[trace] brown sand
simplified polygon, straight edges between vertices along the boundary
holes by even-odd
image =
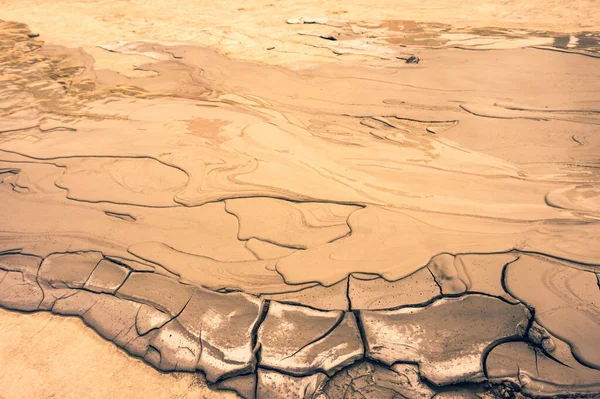
[[[110,1],[62,7],[59,1],[40,1],[27,16],[22,5],[8,4],[3,18],[28,23],[0,22],[0,236],[0,305],[10,309],[79,316],[103,337],[162,371],[203,373],[218,388],[233,389],[245,398],[298,397],[353,398],[358,370],[373,379],[360,394],[374,398],[413,392],[413,397],[432,398],[438,389],[432,383],[460,390],[466,382],[471,395],[490,397],[521,390],[528,395],[599,394],[600,362],[594,340],[599,330],[600,194],[598,167],[600,111],[599,16],[590,2],[577,1],[565,9],[549,2],[492,4],[475,9],[464,3],[449,14],[433,2],[406,5],[404,14],[383,3],[380,10],[359,3],[333,10],[302,3],[233,10],[224,7],[200,14],[187,3],[122,4]],[[53,363],[44,384],[29,385],[27,375],[2,380],[0,388],[9,397],[76,395],[87,380],[93,396],[142,394],[129,379],[109,393],[98,379],[79,380],[76,374]],[[193,374],[159,374],[111,347],[100,367],[108,373],[115,353],[151,384],[160,385],[165,397],[186,391],[192,397],[208,388],[192,386]],[[44,316],[2,313],[14,334],[25,338]],[[56,329],[46,337],[55,349],[71,334]],[[22,342],[1,352],[37,353]],[[542,373],[531,368],[531,355],[549,363]],[[394,388],[376,382],[385,375]],[[404,62],[416,54],[420,63]]]
[[[153,397],[162,398],[235,398],[235,393],[215,392],[207,388],[201,376],[187,373],[176,373],[166,374],[155,370],[140,360],[133,358],[98,336],[77,318],[61,317],[44,312],[32,314],[25,314],[0,310],[0,337],[2,344],[0,352],[0,360],[3,366],[0,381],[2,398],[44,398],[49,397],[72,398],[118,398],[122,397],[137,398]]]

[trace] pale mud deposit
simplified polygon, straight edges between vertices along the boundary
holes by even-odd
[[[21,23],[0,21],[0,307],[22,313],[1,311],[0,397],[206,397],[352,399],[357,398],[468,399],[600,396],[600,162],[600,64],[596,25],[553,30],[542,24],[529,31],[510,22],[504,28],[458,27],[448,18],[436,24],[395,19],[359,20],[292,16],[278,20],[287,33],[276,37],[299,52],[305,46],[319,51],[308,65],[308,55],[264,58],[197,45],[203,40],[159,41],[149,36],[128,41],[97,43],[94,52],[111,54],[100,69],[81,38],[74,48],[46,41]],[[107,341],[97,340],[76,320],[56,316],[76,316]],[[146,60],[132,69],[130,61]]]

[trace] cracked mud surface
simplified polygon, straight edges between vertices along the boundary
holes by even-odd
[[[137,382],[121,386],[116,396],[144,397],[134,384],[162,385],[159,396],[328,399],[380,398],[441,399],[445,398],[598,397],[600,393],[600,353],[596,343],[600,328],[600,192],[597,155],[600,148],[600,78],[596,30],[581,25],[569,30],[463,27],[445,23],[288,16],[279,23],[289,31],[277,38],[285,42],[291,34],[328,60],[307,65],[304,58],[250,59],[247,53],[226,52],[230,43],[209,48],[187,41],[134,40],[115,44],[98,43],[95,52],[45,41],[20,22],[0,21],[0,284],[0,305],[8,339],[0,345],[0,355],[13,366],[0,382],[0,397],[53,396],[52,387],[14,383],[31,377],[18,371],[28,344],[20,341],[50,316],[75,316],[107,342],[85,338],[90,356],[114,348],[96,365],[109,374],[112,357],[120,355],[114,369],[130,367]],[[70,351],[58,354],[66,333],[50,328],[47,339],[31,341],[36,348],[48,345],[49,357],[68,359]],[[45,373],[49,385],[70,377],[57,377],[38,361],[30,370]],[[82,325],[68,322],[62,328],[83,336]],[[69,396],[81,391],[81,383],[62,389]],[[419,63],[405,63],[407,52],[418,55]],[[97,387],[90,396],[115,395]],[[126,70],[137,60],[136,73]]]

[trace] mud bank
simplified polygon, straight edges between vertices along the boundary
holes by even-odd
[[[83,50],[46,44],[21,23],[0,22],[0,224],[0,306],[22,312],[42,311],[79,317],[105,339],[163,372],[202,373],[212,388],[233,391],[245,398],[393,398],[598,396],[600,389],[600,357],[594,341],[600,331],[598,268],[600,261],[600,193],[598,168],[600,109],[600,74],[593,40],[584,48],[553,41],[546,46],[500,33],[503,45],[487,49],[426,42],[418,48],[419,62],[405,62],[414,38],[369,42],[350,26],[318,20],[342,33],[327,49],[348,59],[293,69],[230,58],[210,48],[178,43],[135,41],[105,46],[102,51],[153,60],[137,66],[137,77],[95,67],[95,58]],[[355,55],[372,57],[369,63],[354,59]]]

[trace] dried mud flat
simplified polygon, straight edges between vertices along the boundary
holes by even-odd
[[[357,21],[303,16],[280,20],[304,45],[317,49],[324,58],[309,65],[301,58],[249,60],[192,43],[141,40],[104,44],[98,51],[120,60],[115,69],[100,68],[87,50],[44,42],[22,22],[0,21],[0,281],[0,307],[20,313],[1,311],[0,360],[9,365],[0,380],[0,397],[77,397],[89,382],[89,397],[153,397],[336,398],[483,399],[527,397],[600,397],[600,274],[600,163],[600,63],[595,30],[581,27],[568,33],[545,30],[458,28],[449,24],[402,21]],[[131,59],[147,61],[133,71],[123,67]],[[111,377],[121,381],[112,391],[104,386]],[[88,327],[109,342],[99,341],[87,333]],[[74,364],[98,374],[87,378]],[[74,320],[53,315],[79,317],[87,327]]]

